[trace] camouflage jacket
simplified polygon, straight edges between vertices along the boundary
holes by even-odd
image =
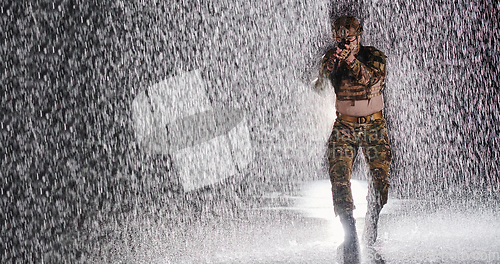
[[[349,65],[343,61],[337,66],[335,64],[335,58],[333,55],[335,52],[335,48],[328,50],[323,58],[320,73],[320,77],[329,78],[334,88],[338,100],[345,101],[368,100],[381,94],[385,84],[386,68],[386,56],[380,51],[373,47],[367,46],[360,46],[359,52],[355,55],[356,59]]]

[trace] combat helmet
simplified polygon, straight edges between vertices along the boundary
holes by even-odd
[[[355,18],[351,16],[342,16],[338,18],[337,18],[332,25],[332,30],[333,38],[336,39],[346,39],[355,36],[357,37],[361,35],[362,31],[362,27],[358,20]]]

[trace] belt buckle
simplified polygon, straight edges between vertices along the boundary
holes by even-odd
[[[361,117],[357,117],[357,123],[366,123],[367,121],[367,117],[363,116],[359,116]]]

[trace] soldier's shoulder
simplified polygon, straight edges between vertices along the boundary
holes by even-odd
[[[367,58],[370,58],[368,60],[376,61],[380,63],[385,64],[386,63],[386,59],[387,57],[383,52],[372,46],[363,46],[363,52]]]
[[[387,57],[383,52],[372,46],[363,46],[366,52],[373,56],[377,56],[385,58]]]

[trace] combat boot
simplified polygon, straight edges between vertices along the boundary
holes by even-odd
[[[342,224],[344,231],[345,235],[344,236],[344,240],[343,244],[339,248],[343,256],[344,263],[359,263],[359,246],[356,228],[355,225],[355,220],[351,212],[344,215],[340,215],[340,220]]]

